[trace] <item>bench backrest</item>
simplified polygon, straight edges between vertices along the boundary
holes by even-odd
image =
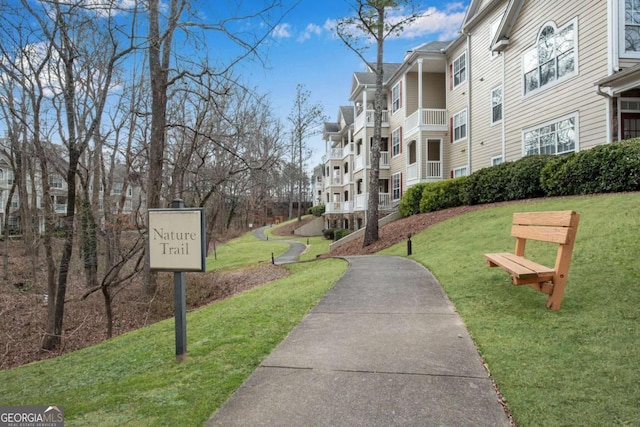
[[[511,235],[517,238],[516,242],[515,255],[524,256],[526,240],[530,239],[547,242],[556,243],[560,245],[558,249],[558,258],[568,256],[570,258],[574,243],[579,221],[579,214],[573,211],[548,211],[546,212],[536,212],[514,213]]]

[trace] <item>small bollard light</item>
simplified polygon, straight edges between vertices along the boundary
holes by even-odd
[[[407,256],[411,256],[412,254],[412,250],[411,233],[408,233],[407,236]]]
[[[274,257],[274,253],[272,251],[271,256],[271,262],[273,266],[275,263]]]

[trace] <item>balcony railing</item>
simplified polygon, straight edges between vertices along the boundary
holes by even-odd
[[[347,201],[343,202],[330,202],[325,205],[325,213],[349,213],[353,211],[353,201]]]
[[[419,109],[405,119],[405,130],[408,132],[420,126],[428,127],[434,130],[447,130],[447,110],[443,109]]]
[[[364,193],[356,195],[355,200],[355,210],[364,210],[367,206],[369,193]],[[386,208],[391,206],[391,197],[390,193],[385,193],[379,192],[379,202],[378,206],[381,208]]]
[[[374,126],[374,116],[375,110],[364,110],[356,117],[355,122],[354,132],[357,132],[365,126],[369,127]],[[382,127],[389,127],[389,118],[388,110],[382,110]]]
[[[332,148],[330,152],[330,158],[331,160],[342,159],[343,152],[342,148]]]
[[[380,168],[389,168],[390,164],[389,159],[389,151],[380,151]],[[357,171],[363,168],[363,156],[360,155],[355,158],[354,163],[354,167],[356,171]],[[371,160],[371,152],[369,155],[369,160],[366,167],[370,167],[372,163]]]
[[[442,178],[442,162],[440,161],[427,161],[427,178]]]
[[[422,174],[427,179],[442,178],[441,174],[442,166],[442,162],[438,161],[426,161],[426,173]],[[417,180],[421,178],[418,170],[418,163],[414,163],[407,166],[407,180],[410,181]]]

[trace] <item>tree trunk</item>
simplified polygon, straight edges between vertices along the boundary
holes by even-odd
[[[378,224],[379,214],[378,210],[379,202],[379,183],[380,153],[382,114],[383,88],[384,77],[383,68],[384,34],[384,7],[377,9],[379,19],[378,23],[377,46],[376,79],[375,105],[374,118],[374,132],[373,141],[371,149],[371,170],[369,182],[369,197],[367,205],[367,220],[363,244],[365,247],[375,242],[379,239],[379,231]]]

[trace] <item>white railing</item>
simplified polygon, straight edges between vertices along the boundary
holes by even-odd
[[[381,151],[380,154],[380,167],[384,167],[387,168],[390,166],[389,159],[389,152],[387,151]],[[368,166],[371,166],[372,163],[371,158],[371,153],[370,153]]]
[[[353,211],[353,201],[347,201],[343,202],[330,202],[325,205],[325,213],[349,213]]]
[[[417,163],[413,163],[407,167],[407,180],[411,181],[412,180],[417,180],[418,178],[418,167]]]
[[[330,158],[333,159],[342,159],[343,152],[342,148],[333,148],[331,149]]]
[[[427,178],[441,178],[442,176],[442,163],[439,161],[427,161]]]
[[[367,110],[362,112],[356,117],[355,122],[354,132],[357,132],[365,126],[369,127],[374,126],[374,116],[375,110]],[[382,118],[381,122],[383,127],[389,127],[389,117],[388,110],[382,110]]]
[[[447,110],[443,109],[419,109],[405,119],[405,128],[407,132],[412,130],[420,126],[427,126],[440,128],[441,129],[447,129]]]
[[[363,156],[361,155],[359,155],[355,157],[354,162],[354,170],[356,170],[356,171],[361,169],[364,167],[363,162]]]
[[[389,193],[379,193],[379,206],[382,207],[387,207],[391,205],[391,198]]]
[[[349,156],[352,153],[353,149],[353,143],[350,143],[343,147],[343,157]]]
[[[364,194],[360,194],[356,195],[355,200],[354,208],[357,210],[363,210],[366,206],[366,194],[362,193]]]

